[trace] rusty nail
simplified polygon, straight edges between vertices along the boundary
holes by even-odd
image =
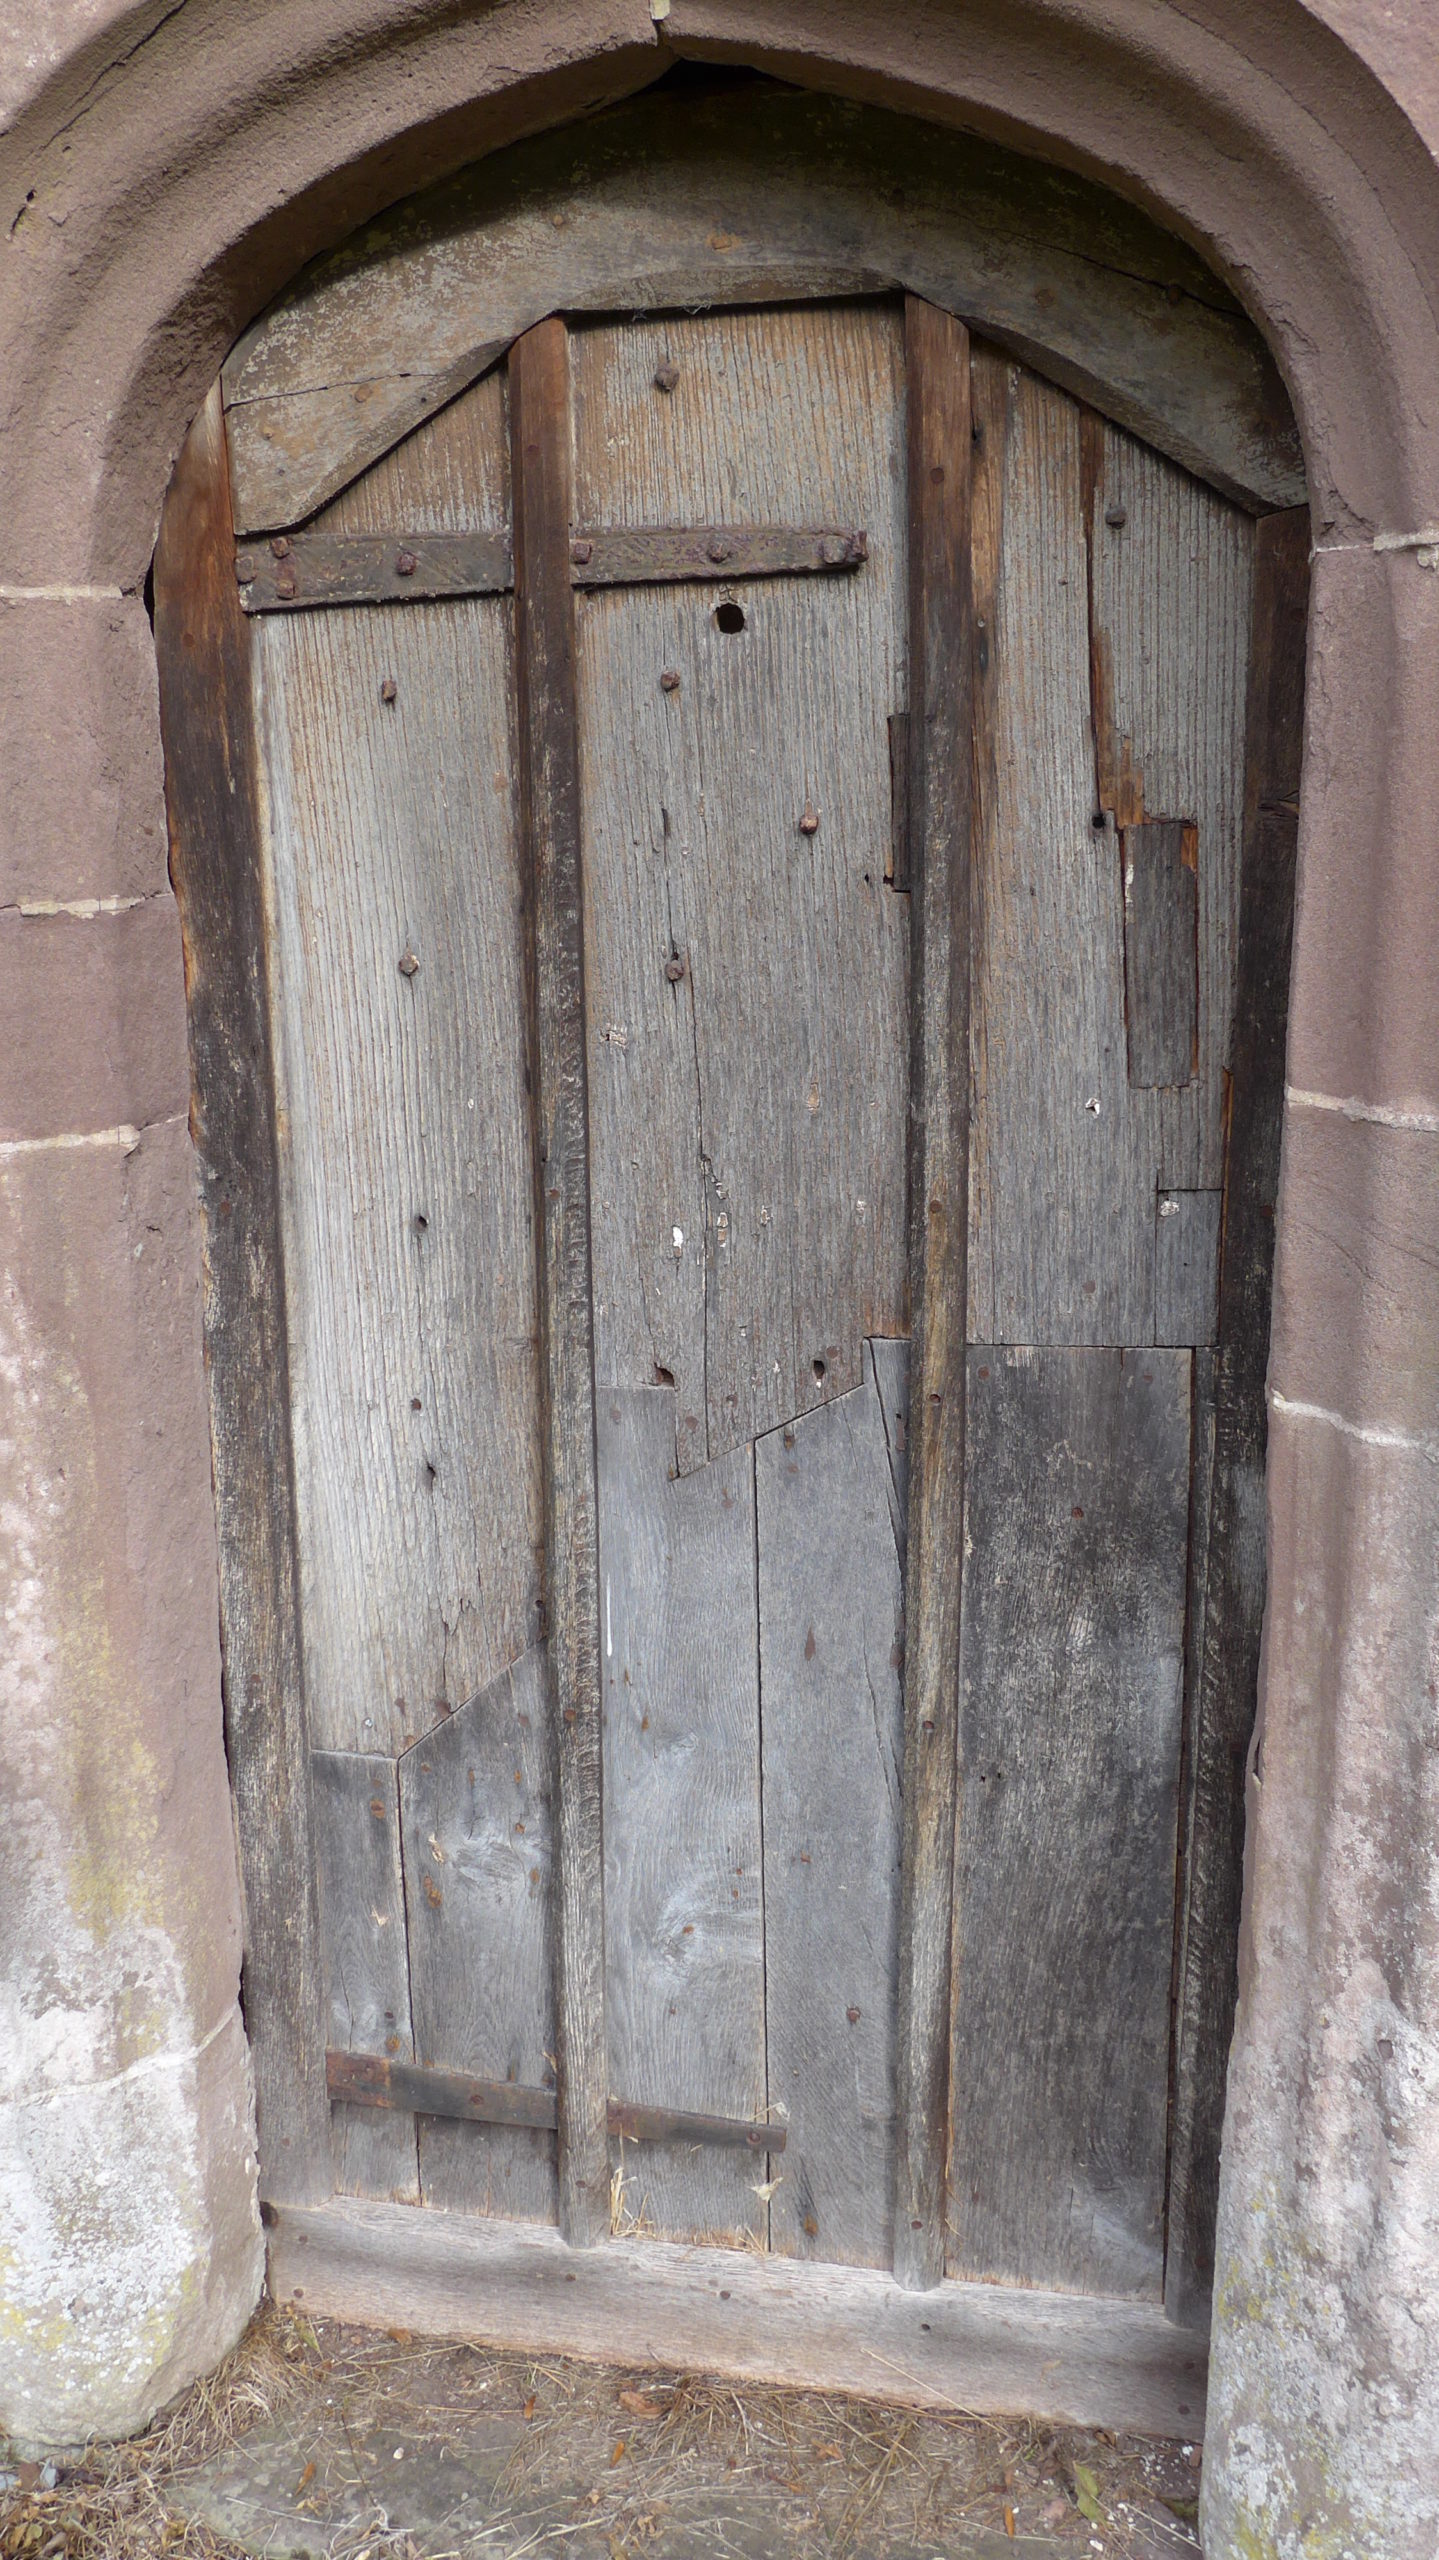
[[[401,577],[408,577],[413,574],[417,566],[416,556],[407,549],[401,549],[395,559],[395,574]]]
[[[280,560],[288,557],[291,551],[291,544],[287,536],[277,535],[271,538],[270,548],[274,557]]]
[[[708,557],[712,563],[721,564],[730,558],[733,546],[730,542],[719,536],[713,536],[708,540],[707,549]]]
[[[1122,504],[1115,503],[1106,508],[1104,520],[1107,526],[1116,529],[1122,528],[1127,523],[1127,511]]]
[[[380,700],[387,704],[393,704],[397,698],[397,685],[394,679],[387,676],[381,683],[379,690]]]
[[[593,542],[587,539],[572,540],[570,550],[571,562],[577,566],[587,565],[593,557]]]
[[[653,379],[656,388],[667,394],[673,392],[678,380],[678,367],[671,361],[667,359],[659,364],[655,371]]]
[[[818,813],[808,799],[798,822],[799,832],[807,837],[811,837],[818,832],[820,821]]]
[[[256,574],[256,564],[252,555],[241,553],[236,556],[235,569],[237,580],[241,585],[252,582]]]
[[[683,959],[674,955],[665,965],[665,977],[672,984],[678,984],[686,975],[686,965]]]
[[[660,684],[661,690],[667,693],[676,692],[680,686],[680,676],[678,671],[672,668],[668,668],[662,671],[660,678]]]
[[[293,571],[283,571],[275,580],[275,595],[283,599],[293,599],[297,593],[297,582]]]
[[[410,980],[418,972],[420,964],[417,957],[412,950],[407,949],[400,959],[398,965],[401,974]]]

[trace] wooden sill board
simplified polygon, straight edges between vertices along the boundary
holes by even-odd
[[[903,2292],[886,2273],[627,2238],[572,2252],[548,2226],[497,2222],[420,2207],[338,2198],[323,2206],[270,2208],[269,2279],[275,2300],[364,2326],[400,2326],[489,2344],[839,2392],[920,2407],[1041,2419],[1199,2441],[1203,2427],[1207,2340],[1171,2324],[1157,2306],[946,2281],[926,2292]]]

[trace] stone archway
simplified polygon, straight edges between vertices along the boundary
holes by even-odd
[[[1246,1968],[1230,2103],[1206,2509],[1210,2550],[1418,2555],[1433,2544],[1439,2366],[1428,2197],[1436,2175],[1433,1699],[1439,1103],[1432,1053],[1436,880],[1421,816],[1431,805],[1439,447],[1433,435],[1439,111],[1426,49],[1340,5],[1186,12],[1140,4],[902,10],[677,0],[657,28],[635,0],[463,22],[434,4],[356,11],[325,0],[264,17],[210,0],[198,8],[114,10],[17,87],[5,172],[7,392],[2,444],[5,737],[22,776],[0,919],[14,984],[1,1165],[18,1395],[13,1517],[25,1648],[12,1646],[19,2074],[12,2099],[19,2358],[7,2418],[51,2440],[132,2424],[223,2350],[257,2284],[244,2051],[234,2001],[239,1932],[223,1765],[178,936],[165,882],[153,673],[141,591],[170,457],[230,341],[297,264],[430,175],[649,80],[678,52],[743,59],[788,78],[967,124],[1115,183],[1202,246],[1265,324],[1299,411],[1315,508],[1315,594],[1287,1134],[1271,1381],[1270,1608],[1251,1846]]]

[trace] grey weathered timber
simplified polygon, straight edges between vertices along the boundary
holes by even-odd
[[[1063,2422],[1193,2439],[1203,2432],[1207,2338],[1171,2325],[1155,2307],[950,2283],[916,2298],[877,2270],[796,2265],[748,2251],[680,2248],[635,2237],[576,2258],[548,2231],[341,2198],[326,2208],[282,2209],[270,2234],[270,2282],[275,2299],[316,2315],[533,2350],[775,2383],[952,2412],[1028,2413]]]
[[[245,2015],[255,2070],[262,2196],[308,2202],[330,2194],[333,2178],[324,2069],[325,2013],[302,1658],[271,1028],[270,944],[262,885],[260,797],[246,629],[236,596],[227,461],[219,391],[207,399],[183,447],[165,507],[155,565],[155,630],[162,710],[171,865],[185,947],[193,1087],[192,1117],[205,1239],[202,1286],[217,1526],[226,1737],[243,1851]]]
[[[1154,1340],[1159,1346],[1196,1346],[1213,1344],[1217,1332],[1219,1247],[1223,1194],[1216,1191],[1161,1191],[1156,1200],[1155,1219]]]
[[[1162,2292],[1168,2065],[1189,1506],[1190,1355],[1179,1351],[1008,1350],[971,1350],[960,1803],[956,1838],[950,2264],[954,2273],[1156,2302]]]
[[[1190,1075],[1177,1087],[1158,1089],[1141,1104],[1157,1180],[1168,1188],[1217,1188],[1223,1180],[1227,1070],[1234,985],[1243,820],[1244,722],[1254,535],[1252,519],[1133,438],[1091,417],[1083,430],[1090,613],[1091,727],[1098,771],[1097,801],[1124,831],[1164,817],[1188,817],[1197,829],[1197,1043]]]
[[[553,1737],[544,1651],[536,1646],[404,1755],[399,1766],[415,2058],[421,2065],[534,2088],[553,2078]],[[484,2132],[423,2120],[418,2148],[425,2203],[553,2220],[556,2214],[553,2134],[499,2127]]]
[[[1200,2319],[1211,2285],[1225,2075],[1234,2013],[1243,1844],[1245,1772],[1255,1712],[1265,1584],[1265,1392],[1292,927],[1308,593],[1308,517],[1297,510],[1267,518],[1256,528],[1254,598],[1245,741],[1244,855],[1231,1067],[1232,1099],[1220,1284],[1214,1459],[1202,1657],[1192,1739],[1193,1785],[1185,1877],[1185,1915],[1176,2054],[1175,2112],[1166,2303],[1179,2320]]]
[[[611,2092],[626,2101],[755,2120],[766,2114],[764,1935],[753,1470],[749,1448],[737,1449],[688,1476],[676,1479],[674,1392],[653,1387],[602,1390],[597,1399],[604,1742],[603,1751],[607,2022]],[[635,2163],[620,2153],[625,2212],[666,2237],[730,2240],[766,2231],[760,2167],[710,2150],[671,2144]]]
[[[330,2049],[326,2057],[327,2083],[332,2100],[377,2114],[416,2114],[485,2125],[555,2131],[557,2112],[554,2089],[524,2087],[418,2065],[393,2062],[383,2056]],[[611,2136],[629,2141],[703,2143],[760,2154],[785,2148],[785,2131],[761,2121],[725,2118],[610,2099],[606,2107]]]
[[[991,351],[976,348],[975,608],[980,637],[977,729],[975,1051],[970,1326],[972,1338],[1123,1346],[1154,1339],[1154,1193],[1216,1187],[1222,1178],[1225,1068],[1238,889],[1244,635],[1253,531],[1239,511]],[[1144,1089],[1131,1082],[1126,1026],[1124,871],[1119,831],[1141,829],[1150,815],[1179,812],[1197,823],[1197,1048],[1179,1088]]]
[[[845,102],[755,86],[742,97],[642,100],[497,154],[388,213],[311,269],[244,337],[224,368],[240,529],[292,525],[495,361],[513,338],[556,309],[606,311],[819,298],[904,287],[952,310],[1242,502],[1257,507],[1296,504],[1304,486],[1297,434],[1277,372],[1260,336],[1213,273],[1139,212],[1090,183],[965,134]]]
[[[555,2053],[558,2082],[559,2215],[562,2234],[575,2246],[591,2245],[609,2233],[610,2205],[606,2121],[599,1629],[584,959],[574,617],[567,548],[573,518],[569,351],[565,324],[552,318],[515,342],[509,372],[514,537],[521,840],[525,885],[543,1380],[545,1615],[556,1734]]]
[[[1185,821],[1151,819],[1119,832],[1124,885],[1124,970],[1129,1079],[1139,1089],[1188,1085],[1197,1062],[1197,829]]]
[[[250,613],[381,603],[423,602],[509,590],[513,576],[510,543],[502,534],[404,534],[345,536],[300,533],[236,551],[236,574],[243,606]],[[571,582],[582,589],[634,583],[714,582],[853,570],[865,562],[866,535],[854,529],[727,526],[576,529],[569,546]]]
[[[395,1760],[379,1755],[319,1752],[312,1756],[313,1807],[325,1968],[329,1997],[329,2045],[333,2054],[380,2054],[408,2062],[412,2056],[407,1930],[401,1857],[398,1780]],[[421,2198],[414,2126],[377,2120],[371,2112],[341,2103],[334,2106],[332,2127],[337,2191],[418,2203]],[[335,2094],[332,2072],[327,2074],[332,2099]]]
[[[888,2267],[892,2248],[895,1998],[897,1989],[903,1735],[902,1691],[909,1345],[867,1342],[863,1385],[755,1443],[764,1809],[764,1943],[770,2096],[788,2126],[788,2148],[770,2206],[769,2245],[781,2254]]]
[[[968,332],[946,314],[911,296],[906,303],[911,929],[909,1154],[909,1261],[913,1311],[910,1380],[910,1463],[905,1603],[902,1887],[896,2002],[896,2117],[893,2260],[895,2276],[907,2286],[935,2285],[943,2273],[952,1867],[964,1492],[970,1092],[969,1056],[972,658],[974,645],[970,572],[970,356]]]
[[[308,1696],[313,1739],[325,1748],[399,1750],[491,1678],[538,1634],[539,1394],[531,1149],[524,1084],[524,1008],[519,879],[512,810],[509,605],[496,598],[365,614],[266,618],[249,624],[266,772],[266,888],[276,924],[273,976],[281,1109],[280,1158]]]
[[[708,521],[724,510],[782,524],[818,514],[866,526],[870,558],[855,576],[773,581],[734,593],[743,629],[725,630],[713,591],[651,588],[584,596],[578,606],[596,1352],[600,1387],[674,1382],[682,1473],[860,1382],[864,1334],[908,1330],[903,1183],[907,909],[883,884],[891,810],[886,723],[903,682],[903,396],[899,315],[883,307],[837,307],[587,328],[574,335],[577,513],[583,520]],[[663,361],[677,368],[668,394],[653,379]]]

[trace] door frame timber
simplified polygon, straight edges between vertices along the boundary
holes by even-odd
[[[204,1178],[206,1314],[218,1518],[228,1740],[247,1844],[246,2003],[255,2055],[261,2125],[261,2189],[270,2226],[277,2293],[288,2289],[311,2309],[342,2309],[373,2298],[375,2276],[383,2261],[412,2308],[422,2296],[436,2327],[557,2342],[553,2320],[545,2320],[557,2290],[551,2270],[565,2241],[544,2231],[459,2226],[433,2209],[334,2202],[308,1772],[300,1673],[292,1458],[283,1342],[283,1298],[257,793],[245,614],[272,601],[236,588],[232,491],[237,484],[218,384],[197,419],[178,466],[156,556],[157,636],[175,886],[186,926],[197,1131]],[[908,1952],[901,1996],[900,2174],[919,2209],[897,2212],[896,2271],[903,2285],[937,2288],[919,2296],[902,2358],[880,2359],[886,2380],[865,2345],[882,2305],[903,2299],[892,2279],[851,2270],[757,2270],[729,2253],[607,2240],[581,2299],[572,2296],[578,2352],[601,2352],[621,2302],[644,2314],[646,2341],[664,2339],[656,2357],[875,2392],[942,2406],[1040,2406],[1079,2423],[1133,2423],[1137,2409],[1153,2408],[1144,2424],[1190,2436],[1200,2431],[1205,2325],[1202,2269],[1196,2274],[1191,2228],[1196,2211],[1186,2204],[1184,2266],[1166,2283],[1169,2317],[1123,2305],[1123,2335],[1112,2327],[1122,2307],[942,2282],[943,2107],[948,2053],[941,2033],[937,2060],[925,2020],[941,2014],[949,1974],[948,1886],[943,1954],[919,1989]],[[1227,1925],[1229,1893],[1223,1879],[1209,1894],[1215,1917],[1186,1926],[1175,2059],[1176,2164],[1191,2126],[1190,2151],[1222,2104],[1222,2068],[1216,2078],[1197,2036],[1198,1965],[1216,1927]],[[584,2081],[576,2157],[584,2166],[569,2182],[569,2207],[561,2203],[564,2238],[598,2240],[608,2228],[603,2053]],[[1189,1804],[1197,1807],[1206,1784],[1228,1784],[1242,1812],[1243,1702],[1195,1709]],[[962,1005],[951,967],[941,1028],[916,1021],[911,1126],[925,1134],[927,1099],[944,1090],[938,1060],[967,1049],[967,972]],[[1226,1214],[1225,1306],[1253,1305],[1253,1257],[1273,1246],[1266,1127],[1256,1141],[1255,1214],[1232,1249]],[[1272,785],[1274,706],[1251,686],[1247,765],[1255,784],[1253,831],[1270,833],[1286,786]],[[941,1775],[913,1837],[906,1833],[905,1946],[917,1901],[916,1868],[942,1828],[945,1770],[952,1806],[955,1700],[932,1757]],[[810,299],[816,293],[890,290],[891,278],[870,268],[863,284],[770,266],[762,290],[707,292],[713,302]],[[516,475],[515,572],[522,682],[547,683],[543,665],[524,674],[530,658],[553,658],[541,638],[533,650],[523,635],[537,620],[528,596],[520,480]],[[967,896],[967,851],[949,865],[914,860],[914,932],[928,882],[952,917]],[[1273,960],[1260,919],[1254,945],[1242,944],[1236,1020],[1253,1020],[1257,990],[1276,994]],[[959,1448],[962,1485],[964,1324],[958,1330],[957,1392],[941,1408],[946,1413],[943,1459],[931,1480],[942,1491]],[[985,2325],[996,2305],[1025,2377],[989,2383],[990,2330]],[[912,820],[930,805],[922,721],[910,722],[908,776]],[[581,1839],[598,1840],[598,1794],[579,1767],[570,1788]],[[1140,422],[1124,382],[1097,404],[1173,453],[1173,425],[1162,440],[1150,421]],[[1253,1379],[1235,1387],[1240,1466],[1254,1471]],[[1257,1080],[1274,1041],[1252,1042],[1236,1056],[1235,1125],[1243,1125],[1246,1067]],[[1281,529],[1258,560],[1292,572],[1294,509],[1271,520]],[[926,325],[944,326],[967,350],[967,331],[910,298],[911,347],[917,352]],[[586,583],[573,562],[542,610],[572,629],[573,583]],[[1179,458],[1260,510],[1263,487],[1238,489],[1192,449]],[[537,778],[531,769],[522,787],[522,840],[537,837]],[[962,1124],[948,1132],[952,1196],[964,1197]],[[943,1254],[915,1259],[918,1345],[930,1268],[943,1268]],[[956,626],[933,640],[961,674],[969,665]],[[968,723],[961,758],[949,757],[952,787],[963,776],[961,830],[967,825]],[[936,2327],[942,2330],[944,2378],[922,2371]],[[563,1245],[543,1263],[546,1306],[552,1323],[550,1275],[567,1269]],[[1255,633],[1275,614],[1273,582],[1264,596],[1256,582]],[[569,1945],[594,1952],[594,1932],[577,1913]],[[1072,2341],[1074,2354],[1061,2354],[1037,2388],[1035,2377],[1057,2340]],[[532,1055],[545,1043],[532,967]],[[811,2299],[815,2315],[806,2354],[792,2343]],[[922,575],[925,543],[911,530],[911,581]],[[1221,1669],[1206,1643],[1202,1664],[1207,1697]],[[397,590],[417,600],[438,590],[418,576]],[[720,2303],[748,2301],[754,2317],[742,2327]],[[924,1661],[927,1638],[911,1621],[911,1663]],[[1058,361],[1023,349],[1036,368],[1063,380]],[[385,436],[392,443],[430,411],[423,405]],[[1251,826],[1246,819],[1246,914],[1250,913]],[[566,2197],[564,2100],[561,2100],[561,2194]],[[1263,1465],[1261,1357],[1257,1463]],[[787,573],[833,560],[777,562]],[[274,610],[321,597],[273,597]],[[584,1539],[550,1551],[584,1556]],[[397,583],[393,566],[383,574],[387,601]],[[532,917],[536,937],[546,929],[538,900]],[[906,1760],[916,1744],[907,1709]],[[593,1965],[580,1959],[573,1970],[588,1980]],[[1095,376],[1083,380],[1085,397],[1096,398]],[[263,573],[273,583],[278,543]],[[234,765],[228,743],[246,742]],[[561,2029],[566,1957],[561,1953]]]

